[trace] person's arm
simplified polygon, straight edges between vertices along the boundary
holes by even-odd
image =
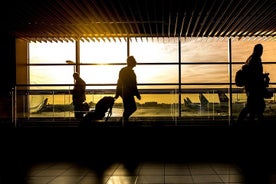
[[[137,87],[137,81],[135,79],[135,95],[140,101],[141,97],[140,93]]]
[[[137,86],[137,80],[136,75],[133,71],[133,81],[134,87],[133,85],[134,90],[134,94],[140,101],[141,97],[141,96]]]
[[[138,93],[136,96],[139,100],[141,100],[141,96],[139,92]]]

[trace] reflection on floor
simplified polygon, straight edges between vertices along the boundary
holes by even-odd
[[[27,173],[25,180],[27,184],[98,184],[102,183],[109,184],[169,184],[176,183],[180,184],[219,183],[244,183],[244,179],[243,174],[239,167],[233,164],[209,163],[188,163],[184,164],[174,163],[154,163],[147,162],[143,163],[140,163],[134,166],[121,163],[113,163],[107,166],[100,171],[93,165],[87,166],[71,163],[40,163],[32,166]]]
[[[83,129],[75,128],[24,128],[14,129],[4,128],[0,129],[0,184],[82,184],[86,183],[93,184],[167,184],[203,183],[216,184],[222,183],[251,184],[271,184],[276,183],[276,151],[274,147],[276,139],[275,126],[255,127],[190,126],[184,127],[135,127],[91,127]]]

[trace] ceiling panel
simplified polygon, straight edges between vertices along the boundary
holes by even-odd
[[[68,41],[78,39],[92,39],[104,37],[210,37],[236,37],[240,38],[245,37],[268,39],[275,39],[276,35],[276,0],[23,0],[19,1],[10,0],[5,7],[5,13],[1,16],[6,29],[12,34],[23,39],[31,40]]]

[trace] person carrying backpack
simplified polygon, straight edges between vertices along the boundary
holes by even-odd
[[[248,117],[250,121],[253,121],[256,117],[259,122],[263,121],[264,118],[263,113],[265,109],[265,102],[264,98],[265,98],[266,87],[265,80],[264,81],[265,74],[263,74],[263,68],[262,61],[261,57],[263,53],[263,48],[262,44],[256,44],[254,47],[253,52],[248,58],[245,64],[249,67],[246,68],[248,69],[247,74],[245,86],[244,86],[247,97],[247,100],[246,105],[242,110],[239,115],[238,119],[238,123],[240,123]]]

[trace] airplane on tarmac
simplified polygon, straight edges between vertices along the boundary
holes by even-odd
[[[203,93],[199,93],[199,97],[200,103],[193,103],[188,96],[184,100],[184,106],[183,110],[186,111],[204,111],[208,112],[208,111],[212,112],[221,113],[227,113],[228,111],[229,103],[229,99],[225,93],[219,92],[218,91],[219,103],[213,102],[209,102],[209,101]],[[233,103],[232,106],[233,111],[237,112],[241,110],[244,106],[244,103]]]
[[[199,97],[200,103],[195,103],[191,101],[189,97],[184,98],[184,104],[183,111],[196,112],[204,112],[202,111],[209,112],[224,113],[228,113],[229,105],[229,100],[228,96],[224,93],[222,92],[218,92],[219,102],[220,103],[215,103],[211,102],[205,97],[203,93],[199,93]],[[271,100],[266,99],[266,106],[265,113],[274,114],[276,113],[276,102],[270,99]],[[235,113],[239,113],[245,106],[246,102],[233,102],[232,105],[232,112]]]
[[[182,110],[187,111],[201,111],[206,110],[209,102],[208,101],[206,97],[201,93],[199,95],[200,103],[195,103],[191,101],[189,97],[184,98],[184,109]]]
[[[209,102],[209,100],[205,97],[203,93],[199,93],[199,99],[202,105],[203,103],[204,105],[203,107],[206,109],[202,109],[206,111],[211,111],[219,113],[225,112],[226,114],[228,111],[228,102],[229,100],[227,96],[223,93],[218,92],[220,93],[218,93],[219,99],[219,103],[213,102]]]
[[[209,101],[203,93],[199,93],[199,103],[192,102],[192,100],[188,97],[184,98],[184,106],[182,107],[182,111],[193,112],[210,112],[223,113],[227,114],[228,112],[229,103],[229,99],[227,95],[226,94],[222,92],[218,92],[217,95],[218,93],[219,102],[209,102]],[[30,113],[51,112],[55,111],[58,112],[69,111],[73,111],[73,104],[71,103],[72,104],[58,105],[48,104],[48,98],[45,98],[41,103],[33,107],[30,107]],[[265,113],[276,114],[276,104],[275,100],[267,99],[266,100],[266,106]],[[232,103],[232,112],[236,113],[240,112],[245,105],[245,101],[241,102],[237,101]],[[89,103],[91,107],[94,105]]]
[[[30,113],[36,113],[47,112],[51,112],[55,111],[58,112],[69,111],[73,111],[73,106],[72,102],[71,104],[64,104],[66,105],[60,104],[55,105],[51,104],[48,104],[48,98],[45,98],[41,103],[34,107],[30,107]]]
[[[184,107],[187,107],[184,109],[189,110],[200,110],[201,106],[201,104],[195,103],[192,102],[189,97],[185,97],[187,98],[184,98]]]
[[[39,112],[46,107],[48,102],[48,98],[44,98],[46,99],[42,100],[42,102],[37,105],[33,107],[30,107],[30,111],[31,113],[35,113]]]
[[[276,102],[272,100],[268,99],[265,99],[266,103],[266,107],[264,112],[267,113],[275,113],[276,111]],[[232,112],[240,112],[245,106],[246,102],[236,102],[232,103]],[[223,106],[227,106],[228,109],[228,105],[229,99],[226,95],[225,93],[218,92],[219,99],[220,101],[220,105]]]

